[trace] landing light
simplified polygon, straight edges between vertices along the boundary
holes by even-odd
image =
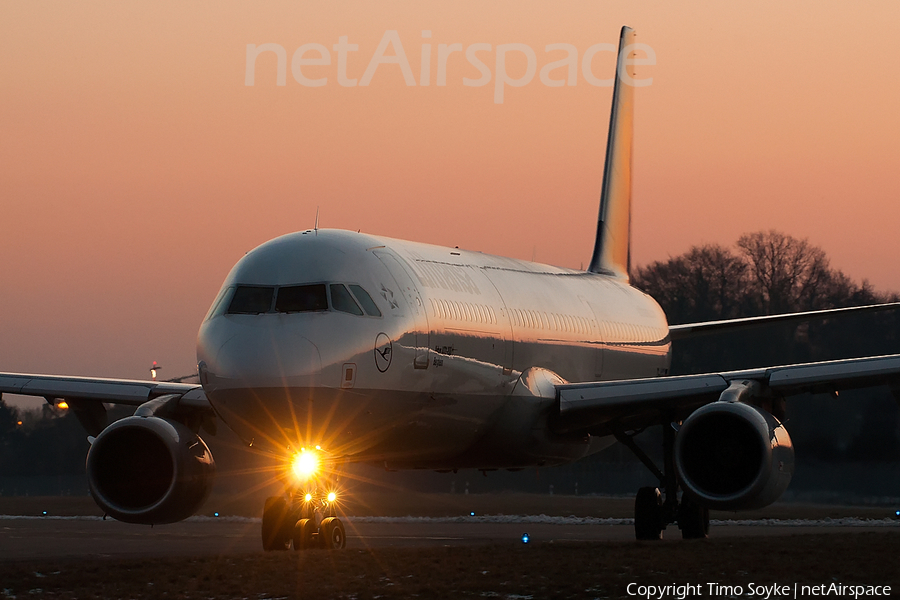
[[[328,502],[334,502],[336,499],[336,493],[334,492],[330,492],[329,494],[328,492],[327,498]]]
[[[319,458],[315,452],[304,449],[295,455],[292,461],[292,471],[297,478],[305,480],[314,475],[318,469],[319,465]]]
[[[304,495],[304,497],[305,502],[311,502],[313,497],[312,494],[308,493]]]

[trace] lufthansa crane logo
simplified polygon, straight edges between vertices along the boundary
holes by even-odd
[[[376,367],[381,372],[385,372],[390,366],[392,358],[392,343],[389,337],[384,333],[379,333],[376,339],[374,353]]]

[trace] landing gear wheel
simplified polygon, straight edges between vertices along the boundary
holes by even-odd
[[[637,540],[658,540],[662,538],[662,532],[664,528],[662,514],[662,498],[658,488],[644,487],[638,490],[635,499],[634,522],[635,535]]]
[[[292,530],[292,535],[293,549],[296,551],[308,548],[313,545],[313,538],[314,526],[311,520],[305,518],[297,521]]]
[[[320,534],[322,541],[324,547],[328,549],[343,549],[346,544],[346,539],[344,527],[340,520],[335,517],[329,517],[322,520],[320,527]]]
[[[291,541],[289,514],[290,508],[285,498],[276,496],[267,498],[264,509],[262,523],[262,534],[263,550],[268,551],[283,551],[289,549]]]
[[[708,537],[709,527],[709,509],[700,505],[688,498],[682,500],[678,513],[678,525],[682,532],[683,539],[703,539]]]

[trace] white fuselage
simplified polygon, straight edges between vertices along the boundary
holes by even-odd
[[[334,230],[297,232],[271,240],[245,255],[232,270],[198,335],[198,358],[204,391],[218,413],[246,442],[282,450],[320,444],[333,458],[383,463],[395,468],[512,468],[570,461],[608,445],[606,439],[554,436],[546,423],[556,399],[536,382],[535,371],[572,382],[649,377],[667,374],[671,354],[665,315],[652,298],[614,277],[461,250]],[[228,306],[239,285],[264,290],[325,283],[329,306],[297,312],[262,310],[257,314],[229,314]],[[354,313],[338,310],[348,288],[361,297],[360,287],[373,299],[380,316],[357,298]]]

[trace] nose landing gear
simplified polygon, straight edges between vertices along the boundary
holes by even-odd
[[[264,508],[262,523],[262,541],[264,551],[284,551],[292,547],[296,551],[303,549],[318,547],[330,549],[343,549],[346,545],[346,537],[344,525],[336,515],[336,493],[321,494],[317,490],[309,492],[294,491],[284,496],[274,496],[267,499]]]
[[[322,546],[328,549],[341,549],[345,547],[346,541],[344,526],[338,518],[334,517],[329,517],[322,520],[319,530],[319,534]]]

